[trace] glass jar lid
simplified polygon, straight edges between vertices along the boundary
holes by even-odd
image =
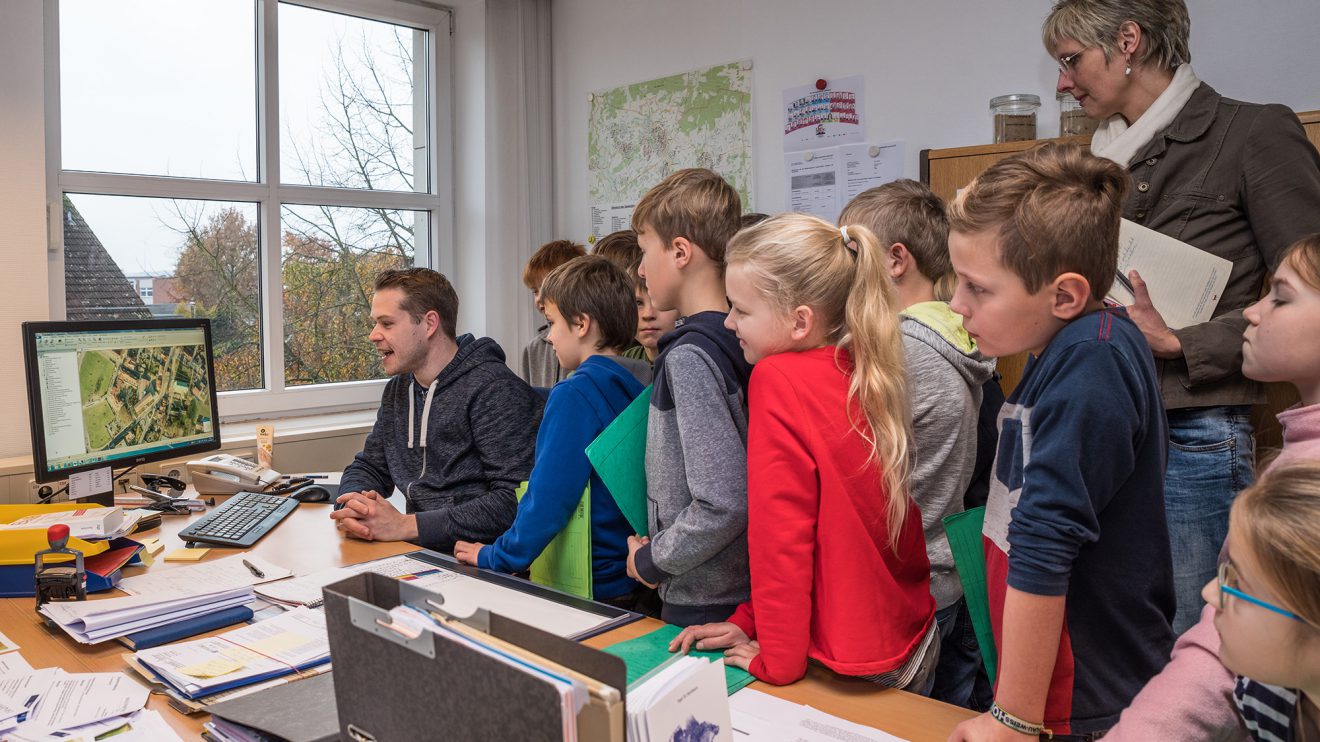
[[[989,108],[993,111],[1010,112],[1029,112],[1040,107],[1040,97],[1033,94],[1010,94],[995,97],[990,100]]]

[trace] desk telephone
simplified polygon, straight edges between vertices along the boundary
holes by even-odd
[[[258,465],[248,460],[227,454],[215,454],[199,460],[189,461],[186,465],[193,484],[198,492],[206,494],[233,494],[244,490],[263,491],[282,476],[279,472]]]

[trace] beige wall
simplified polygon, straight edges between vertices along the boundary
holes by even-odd
[[[20,325],[25,320],[49,320],[45,201],[45,158],[43,61],[43,3],[28,0],[0,4],[0,110],[0,302],[0,406],[0,458],[28,453],[30,438],[27,418],[23,358],[20,348]]]

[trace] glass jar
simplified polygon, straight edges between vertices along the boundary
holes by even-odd
[[[1059,105],[1060,117],[1060,127],[1059,136],[1063,137],[1084,135],[1089,136],[1095,132],[1100,122],[1090,118],[1086,115],[1079,102],[1069,93],[1060,92],[1056,96]]]
[[[989,107],[994,121],[994,143],[1000,143],[1031,140],[1036,139],[1037,112],[1040,107],[1040,97],[1032,94],[1012,94],[992,98]]]

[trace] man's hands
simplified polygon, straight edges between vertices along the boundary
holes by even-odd
[[[330,517],[336,521],[336,527],[350,537],[366,540],[385,541],[414,540],[419,536],[415,516],[401,513],[375,490],[346,493],[339,496],[336,501],[343,508],[332,511]]]
[[[638,550],[650,542],[649,537],[633,535],[628,536],[628,554],[626,568],[627,575],[633,579],[646,586],[653,589],[658,585],[645,581],[639,574],[636,567],[635,556]]]
[[[474,566],[478,566],[478,554],[485,544],[462,541],[457,541],[454,550],[453,555],[459,562]]]

